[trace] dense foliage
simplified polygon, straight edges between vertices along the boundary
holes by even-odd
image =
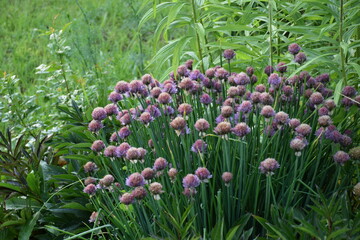
[[[359,139],[360,11],[357,1],[276,1],[121,1],[106,0],[102,1],[22,1],[22,9],[16,1],[0,4],[7,12],[0,16],[2,27],[2,83],[0,87],[0,161],[2,172],[0,179],[0,239],[265,239],[357,239],[360,231]]]

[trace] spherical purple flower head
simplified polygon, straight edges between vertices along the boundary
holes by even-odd
[[[329,114],[329,110],[325,107],[322,107],[318,109],[318,115],[320,116],[324,116]]]
[[[255,91],[260,92],[258,93],[262,93],[266,91],[266,86],[264,84],[260,84],[255,87]]]
[[[350,146],[351,144],[352,146],[352,140],[350,136],[344,134],[343,136],[342,134],[342,137],[340,141],[341,146],[346,147]]]
[[[341,140],[343,136],[342,135],[337,129],[336,131],[336,127],[332,125],[331,125],[326,129],[325,136],[326,138],[334,142],[335,143],[339,143]]]
[[[204,77],[202,74],[199,70],[195,69],[196,70],[191,71],[189,77],[191,80],[196,80],[200,79]]]
[[[83,166],[84,168],[85,173],[92,172],[96,171],[98,169],[96,164],[92,162],[88,162]]]
[[[178,84],[180,85],[178,85],[180,89],[184,89],[184,90],[188,91],[192,88],[194,83],[193,82],[190,78],[185,78]]]
[[[215,120],[216,124],[218,124],[227,120],[227,119],[220,114],[221,115],[217,116]]]
[[[122,204],[129,205],[133,203],[134,201],[134,195],[131,193],[124,193],[123,195],[119,197],[119,199]]]
[[[297,43],[293,43],[288,46],[288,50],[292,55],[296,55],[301,49],[301,48]]]
[[[228,89],[227,93],[228,97],[233,98],[240,95],[240,92],[238,88],[233,86],[232,86]]]
[[[330,116],[326,115],[322,115],[324,116],[321,116],[318,118],[318,122],[320,126],[325,127],[326,127],[332,124],[332,120],[331,120]]]
[[[146,85],[150,85],[153,80],[152,76],[150,74],[146,74],[142,76],[142,83]]]
[[[143,112],[140,116],[139,120],[144,124],[148,124],[154,120],[154,119],[149,112]]]
[[[277,71],[281,73],[285,73],[287,70],[287,68],[286,63],[282,62],[280,62],[276,67]]]
[[[299,119],[293,118],[289,120],[289,124],[290,128],[294,129],[300,125],[300,123],[301,123]]]
[[[333,157],[334,161],[337,163],[338,163],[343,166],[345,162],[346,162],[351,159],[350,158],[349,154],[345,153],[347,152],[342,151],[338,151]]]
[[[180,65],[177,69],[177,74],[182,77],[186,77],[189,76],[190,71],[189,70],[185,65]]]
[[[184,104],[180,104],[178,108],[178,111],[180,115],[189,115],[193,110],[191,105],[186,103],[182,103]]]
[[[228,71],[227,71],[223,68],[219,67],[221,68],[217,68],[215,72],[215,77],[217,77],[217,78],[222,80],[226,80],[229,75]]]
[[[300,71],[299,77],[300,81],[305,82],[310,79],[311,76],[310,75],[307,71],[302,71],[301,73]]]
[[[215,75],[215,69],[214,68],[210,68],[206,70],[205,73],[206,77],[209,77],[207,78],[212,79]]]
[[[268,83],[274,86],[279,86],[281,83],[281,79],[278,75],[277,73],[272,73],[268,78]]]
[[[305,137],[309,135],[310,134],[312,129],[311,128],[308,124],[300,124],[299,126],[295,128],[296,133],[301,136]]]
[[[249,101],[243,101],[239,106],[237,110],[246,114],[247,113],[251,112],[252,108],[253,107],[251,102]]]
[[[233,108],[230,106],[223,106],[221,109],[221,115],[225,118],[229,118],[234,112]]]
[[[200,179],[200,181],[204,182],[208,182],[208,179],[212,178],[212,176],[207,168],[203,167],[200,167],[195,171],[195,175]]]
[[[324,98],[328,98],[332,96],[333,96],[333,90],[328,88],[324,88],[320,91],[321,93]]]
[[[125,139],[127,137],[131,134],[131,132],[128,127],[123,127],[119,130],[118,134],[121,139]]]
[[[259,170],[264,174],[271,175],[275,173],[273,172],[281,166],[279,164],[276,160],[272,158],[268,158],[266,159],[260,163]]]
[[[207,147],[207,145],[203,140],[199,139],[198,141],[197,139],[193,145],[192,144],[191,151],[197,153],[202,153],[206,151]]]
[[[127,125],[131,123],[132,119],[132,118],[130,114],[127,110],[122,110],[124,111],[119,112],[116,118],[120,121],[122,125]]]
[[[312,94],[311,95],[309,99],[310,103],[316,105],[318,105],[322,103],[324,99],[322,95],[320,94],[322,93],[316,92]]]
[[[154,169],[150,168],[145,168],[141,173],[141,174],[144,178],[146,180],[150,180],[154,178],[156,174],[156,171]]]
[[[299,83],[300,79],[299,80],[299,76],[295,75],[292,77],[287,79],[287,83],[293,86],[294,86]]]
[[[284,86],[283,86],[282,90],[285,96],[291,96],[293,94],[293,90],[291,86],[287,85],[286,85]]]
[[[269,76],[274,72],[274,68],[271,66],[266,66],[264,70],[264,73]]]
[[[141,173],[141,175],[145,178],[143,179],[149,180],[153,179],[155,177],[156,173],[156,171],[154,169],[150,168],[145,168]]]
[[[184,191],[181,193],[184,195],[188,198],[191,198],[195,196],[197,192],[195,188],[184,188]]]
[[[201,93],[202,89],[202,87],[198,82],[194,81],[193,80],[194,84],[193,82],[193,87],[188,91],[189,93],[194,95],[198,93]]]
[[[211,89],[213,86],[213,81],[210,79],[206,77],[201,81],[201,82],[203,86],[209,89]]]
[[[335,102],[332,100],[327,100],[324,102],[324,106],[330,111],[332,111],[335,107],[336,109],[336,105]]]
[[[149,191],[154,195],[158,195],[164,192],[162,189],[162,185],[161,184],[157,182],[154,182],[150,184],[149,187]],[[157,198],[154,199],[158,200]]]
[[[218,135],[225,135],[229,133],[230,133],[231,129],[231,124],[228,122],[221,122],[215,127],[214,132]]]
[[[96,181],[96,179],[92,177],[87,177],[84,181],[85,186],[86,186],[90,184],[94,184]]]
[[[165,92],[171,94],[175,94],[179,91],[178,90],[175,84],[171,83],[166,83],[165,85],[164,83],[163,90]]]
[[[154,98],[158,98],[158,97],[162,92],[161,88],[157,87],[153,88],[150,92],[150,95]]]
[[[97,187],[96,189],[96,186],[94,184],[90,184],[86,186],[83,190],[84,193],[91,195],[95,195]]]
[[[185,66],[190,70],[194,69],[193,68],[193,61],[194,60],[190,59],[185,62]]]
[[[325,128],[324,127],[320,127],[320,128],[316,130],[315,135],[317,138],[323,138],[323,137],[325,134]]]
[[[295,151],[295,155],[297,156],[301,156],[301,151],[306,147],[308,143],[307,143],[306,139],[305,139],[301,137],[297,137],[293,139],[292,139],[290,143],[290,148],[294,150]]]
[[[126,179],[126,185],[130,187],[136,187],[145,185],[145,180],[143,176],[139,173],[138,174],[137,172],[132,174],[127,178]]]
[[[178,173],[177,169],[175,168],[171,168],[170,170],[169,168],[168,175],[172,182],[173,181],[174,181]]]
[[[195,124],[194,126],[196,130],[200,132],[204,132],[209,129],[210,125],[207,120],[203,119],[198,119]]]
[[[230,172],[224,172],[222,175],[222,180],[224,181],[225,185],[228,185],[233,178],[233,174]]]
[[[306,55],[302,52],[301,52],[297,54],[296,53],[294,60],[296,63],[300,64],[304,63],[307,59]]]
[[[165,106],[163,110],[164,111],[164,115],[169,116],[173,115],[175,112],[175,111],[172,107],[168,106]]]
[[[266,118],[270,118],[274,116],[275,116],[275,112],[273,108],[271,106],[267,105],[265,105],[262,109],[260,114],[264,116]]]
[[[112,175],[108,174],[109,175],[105,175],[102,179],[100,179],[99,183],[101,187],[109,187],[114,181],[114,177]]]
[[[304,95],[305,98],[310,98],[310,97],[313,93],[312,89],[306,89]]]
[[[350,148],[349,155],[351,158],[351,159],[356,160],[360,160],[360,146],[356,147],[355,147],[351,149]]]
[[[143,148],[139,147],[141,148],[137,148],[138,154],[138,158],[139,160],[143,160],[144,159],[146,154],[147,154],[147,150]]]
[[[200,98],[200,102],[206,105],[208,105],[212,102],[212,98],[207,94],[205,93],[201,95]]]
[[[145,110],[145,111],[150,113],[152,117],[156,118],[162,115],[161,114],[161,113],[158,107],[154,105],[149,105]]]
[[[117,148],[117,152],[118,150],[119,157],[123,157],[126,156],[127,151],[132,147],[126,142],[121,143]]]
[[[245,74],[247,73],[242,72],[238,74],[234,79],[235,83],[238,85],[246,85],[250,83],[250,78]]]
[[[147,192],[145,188],[141,186],[140,187],[136,187],[132,192],[133,197],[138,200],[142,200],[143,199],[147,196]]]
[[[115,91],[119,93],[123,94],[127,93],[130,89],[129,87],[129,83],[124,81],[120,81],[116,84],[115,88]]]
[[[258,80],[257,76],[256,75],[252,75],[250,78],[250,82],[253,84],[255,84]]]
[[[136,160],[140,159],[139,158],[139,153],[138,149],[134,147],[130,147],[126,152],[125,158],[131,161]]]
[[[97,152],[98,152],[102,151],[105,147],[105,146],[104,142],[100,140],[95,140],[97,141],[94,141],[91,147],[91,150]]]
[[[89,123],[88,128],[88,130],[92,132],[98,132],[101,128],[105,127],[104,126],[101,121],[93,120]]]
[[[130,92],[134,94],[137,93],[141,93],[142,90],[147,88],[145,86],[144,84],[143,84],[141,80],[132,80],[129,84],[129,88]]]
[[[261,92],[260,99],[261,103],[265,105],[269,105],[273,104],[274,100],[272,96],[268,93],[267,92],[263,92],[262,94]]]
[[[172,98],[169,93],[165,92],[161,93],[158,97],[158,99],[157,99],[159,103],[164,104],[168,104],[172,102]]]
[[[191,174],[186,175],[183,179],[182,184],[183,182],[183,187],[186,188],[194,188],[199,186],[200,184],[200,180],[197,175]]]
[[[254,73],[254,68],[250,66],[246,68],[246,74],[251,77]]]
[[[93,111],[92,114],[92,118],[95,120],[100,121],[106,118],[107,116],[107,114],[104,108],[100,107],[96,107]]]
[[[355,88],[351,86],[345,86],[342,91],[342,94],[346,96],[352,98],[350,97],[354,97],[357,93]]]
[[[328,83],[330,79],[329,74],[325,73],[324,74],[320,74],[320,75],[316,77],[316,81],[319,82],[324,83]]]
[[[216,81],[214,82],[213,83],[213,91],[218,93],[222,92],[222,85],[220,81]]]
[[[122,94],[117,93],[119,92],[114,91],[110,93],[108,97],[108,100],[114,103],[115,103],[123,99],[121,95]]]
[[[153,169],[156,171],[161,171],[165,169],[168,165],[168,162],[166,161],[167,160],[161,157],[160,157],[156,159],[154,163]]]
[[[118,136],[119,133],[117,132],[116,132],[112,133],[112,135],[110,137],[109,141],[112,142],[118,142],[120,139]]]
[[[109,104],[105,106],[104,109],[107,115],[108,116],[113,115],[117,115],[119,112],[119,110],[117,106],[115,105],[117,104]]]
[[[250,98],[253,104],[257,104],[260,103],[260,99],[261,93],[259,92],[254,92],[252,93]]]
[[[228,60],[230,60],[234,58],[236,54],[234,50],[232,49],[226,49],[225,51],[224,49],[223,56],[224,58]]]
[[[120,155],[119,151],[116,146],[109,145],[109,146],[105,148],[104,152],[104,156],[109,157],[119,157]]]
[[[233,107],[231,106],[237,107],[236,101],[238,101],[234,98],[227,98],[223,103],[222,105],[224,106],[228,106]]]
[[[170,126],[176,130],[180,131],[184,129],[186,126],[186,122],[184,118],[182,117],[176,117],[175,119],[170,122]]]
[[[231,129],[231,132],[237,136],[242,138],[243,137],[250,133],[251,130],[247,124],[243,122],[239,123],[235,126],[235,127]]]
[[[161,83],[157,80],[155,79],[150,85],[151,88],[160,87],[161,87]],[[173,80],[174,80],[174,78],[170,78]]]
[[[347,97],[344,97],[341,101],[341,105],[347,108],[347,109],[351,107],[354,103],[353,100]]]
[[[277,113],[276,113],[274,118],[278,126],[279,125],[283,125],[288,124],[289,120],[289,115],[286,113],[282,111],[281,111]]]

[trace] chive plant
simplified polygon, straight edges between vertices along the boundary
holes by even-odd
[[[237,73],[218,65],[203,72],[195,69],[192,61],[188,61],[170,74],[169,79],[161,83],[149,74],[144,75],[141,80],[119,81],[109,96],[110,103],[103,107],[96,107],[92,113],[92,119],[87,128],[92,132],[95,140],[89,152],[94,161],[84,164],[84,194],[88,195],[95,211],[89,219],[92,224],[110,224],[117,230],[106,233],[109,238],[137,239],[150,236],[164,238],[179,239],[200,236],[204,239],[210,236],[215,239],[214,231],[227,232],[249,213],[268,219],[272,208],[306,208],[315,192],[320,189],[326,196],[348,188],[359,171],[354,165],[359,157],[347,153],[358,144],[360,97],[354,87],[348,85],[341,91],[342,98],[340,103],[334,102],[329,73],[314,74],[304,71],[297,75],[292,75],[292,66],[305,64],[306,55],[296,43],[289,45],[289,51],[295,58],[292,64],[281,62],[276,66],[267,66],[264,71],[267,77],[267,83],[258,83],[253,67],[248,67],[245,72]],[[248,220],[243,223],[242,230],[252,229],[253,237],[264,233],[261,227]],[[226,50],[223,55],[229,64],[235,56],[234,50]]]

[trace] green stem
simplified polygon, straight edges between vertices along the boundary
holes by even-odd
[[[273,62],[272,45],[272,40],[273,42],[272,35],[273,34],[272,31],[273,18],[272,11],[272,5],[271,0],[269,0],[269,42],[270,40],[269,47],[270,63],[271,66],[273,66]]]
[[[343,79],[344,84],[347,85],[346,73],[345,68],[345,61],[344,51],[342,47],[341,48],[341,44],[343,41],[343,27],[344,9],[344,0],[340,0],[340,15],[339,32],[339,46],[340,50],[341,66],[342,71]]]
[[[201,71],[204,72],[205,72],[204,64],[202,60],[203,60],[202,50],[200,44],[200,38],[197,32],[198,31],[195,31],[196,37],[197,46],[198,50],[199,59],[201,62]],[[192,0],[192,6],[193,16],[194,28],[198,22],[197,23],[196,11],[195,4],[195,0]]]

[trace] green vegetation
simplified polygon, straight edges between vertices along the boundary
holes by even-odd
[[[176,0],[172,1],[152,0],[137,1],[95,0],[15,0],[0,2],[0,80],[0,239],[282,239],[358,239],[360,232],[359,106],[360,76],[360,6],[357,0],[294,0],[288,1],[262,0]],[[126,179],[148,167],[156,169],[156,177],[145,183],[146,198],[134,201],[135,184],[129,184]],[[199,167],[206,167],[212,176],[198,186],[189,186],[182,181],[189,174],[194,174]],[[309,135],[291,127],[285,114],[311,127]],[[112,98],[118,116],[101,116],[103,112],[95,108],[108,106]],[[129,142],[136,157],[117,152],[122,142]],[[202,117],[209,122],[209,129],[202,134],[194,125]],[[268,118],[262,113],[264,105],[270,105],[278,115]],[[287,47],[296,42],[301,48],[300,55],[291,53]],[[168,164],[162,171],[154,162],[159,157],[165,158]],[[156,91],[168,92],[172,102],[158,99]],[[173,121],[178,115],[184,118],[187,127],[178,127]],[[269,168],[263,161],[273,157],[280,165]],[[92,145],[95,140],[101,140],[106,148],[95,151]],[[232,181],[224,182],[223,172],[232,172]],[[177,178],[167,174],[170,168],[177,168]],[[191,110],[182,111],[181,103],[191,104]],[[229,124],[232,129],[224,134],[219,129]],[[191,146],[200,139],[206,143],[206,152],[203,145]],[[162,185],[162,192],[155,189],[154,181]],[[275,76],[264,71],[274,67]],[[257,100],[263,87],[267,93]],[[112,146],[119,146],[112,156]],[[92,181],[97,188],[88,187]]]

